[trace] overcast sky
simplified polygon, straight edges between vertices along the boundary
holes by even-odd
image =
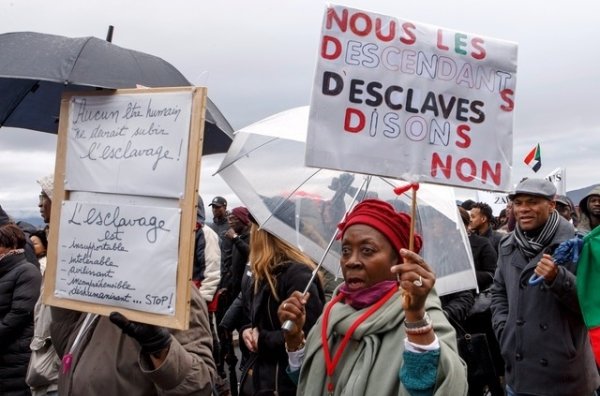
[[[290,0],[224,1],[154,0],[136,1],[92,0],[83,1],[3,0],[0,4],[0,32],[31,31],[76,37],[87,36],[105,37],[109,25],[115,25],[113,43],[162,57],[174,65],[194,84],[207,86],[210,97],[236,129],[288,108],[309,104],[321,24],[325,2],[312,0]],[[595,2],[578,0],[563,2],[508,0],[503,2],[455,0],[425,1],[346,0],[338,3],[397,17],[516,42],[519,46],[514,130],[513,181],[534,174],[521,160],[536,143],[541,142],[543,166],[538,175],[549,173],[556,167],[567,167],[567,190],[599,182],[596,170],[600,168],[600,114],[597,96],[600,86],[600,54],[593,45],[600,34]],[[0,204],[15,216],[24,212],[37,213],[38,188],[35,180],[53,171],[56,136],[38,132],[0,128]],[[205,158],[200,188],[206,202],[216,194],[226,195],[237,204],[219,177],[212,174],[220,162],[219,158]]]

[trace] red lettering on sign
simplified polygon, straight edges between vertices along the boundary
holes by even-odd
[[[363,130],[365,126],[366,122],[366,118],[363,112],[355,108],[347,108],[345,114],[344,127],[345,131],[353,133],[357,133]]]

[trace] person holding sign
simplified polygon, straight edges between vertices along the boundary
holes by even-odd
[[[410,217],[403,213],[397,213],[391,205],[381,200],[368,199],[357,205],[338,226],[342,244],[340,264],[345,282],[337,289],[335,295],[305,340],[302,330],[307,316],[305,312],[306,297],[298,291],[280,304],[278,314],[280,322],[291,320],[295,325],[285,336],[289,362],[288,373],[299,380],[297,394],[312,395],[380,394],[390,395],[467,395],[466,369],[458,354],[455,333],[442,311],[441,304],[433,289],[436,278],[430,267],[418,254],[421,247],[421,236],[414,235],[414,252],[409,251]]]
[[[215,366],[211,351],[212,337],[209,329],[207,308],[196,288],[192,287],[190,326],[186,331],[172,331],[165,328],[130,321],[119,313],[113,312],[109,318],[60,308],[52,307],[51,335],[56,349],[63,361],[59,377],[59,395],[125,395],[129,396],[166,395],[211,395]]]

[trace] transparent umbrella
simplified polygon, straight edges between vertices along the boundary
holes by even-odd
[[[323,261],[323,267],[336,276],[340,276],[339,260],[340,244],[335,240],[336,226],[353,204],[367,198],[378,198],[389,202],[401,211],[410,212],[411,193],[396,195],[393,191],[395,187],[406,185],[404,181],[325,169],[311,168],[304,165],[305,143],[308,118],[308,107],[302,107],[280,113],[239,130],[217,173],[222,177],[249,210],[262,228],[298,247],[317,262]],[[438,278],[436,285],[439,295],[476,287],[473,262],[466,232],[457,212],[453,189],[448,187],[428,185],[421,185],[418,191],[416,229],[423,236],[424,244],[421,254],[434,269]]]

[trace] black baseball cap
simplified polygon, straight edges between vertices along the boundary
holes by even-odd
[[[210,206],[219,206],[217,207],[223,206],[227,206],[227,202],[225,198],[221,196],[217,196],[215,197],[214,197],[209,205]]]

